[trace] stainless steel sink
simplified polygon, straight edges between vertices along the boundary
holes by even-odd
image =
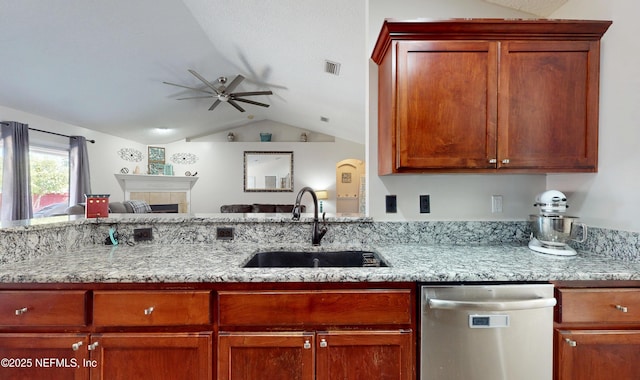
[[[244,266],[246,268],[264,268],[315,267],[387,267],[388,265],[378,254],[372,251],[346,250],[340,251],[267,251],[255,253],[251,258]]]

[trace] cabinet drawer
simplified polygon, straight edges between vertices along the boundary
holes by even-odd
[[[323,291],[223,291],[218,293],[219,319],[220,326],[292,326],[315,325],[368,325],[411,324],[411,290],[328,290]]]
[[[100,326],[159,326],[182,325],[201,325],[210,323],[210,291],[95,291],[93,298],[93,320],[95,325]]]
[[[559,322],[565,323],[574,322],[630,323],[640,323],[640,289],[628,288],[606,288],[601,289],[558,289],[560,304]]]
[[[87,318],[85,308],[86,291],[0,291],[0,325],[5,326],[85,326]]]

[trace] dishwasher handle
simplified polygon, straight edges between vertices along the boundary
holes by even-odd
[[[539,298],[522,300],[504,301],[465,301],[428,298],[428,306],[432,309],[459,310],[501,311],[520,310],[537,309],[551,307],[555,306],[557,302],[555,298]]]

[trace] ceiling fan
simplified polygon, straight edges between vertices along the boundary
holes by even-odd
[[[269,104],[258,102],[242,98],[247,96],[264,95],[273,95],[272,91],[232,92],[245,78],[241,75],[237,75],[227,86],[227,78],[223,76],[219,77],[216,81],[218,86],[217,87],[212,83],[208,81],[194,70],[190,69],[188,71],[206,85],[208,89],[203,89],[185,86],[168,82],[162,82],[165,84],[184,88],[208,94],[208,95],[179,98],[177,100],[193,99],[198,98],[216,98],[215,102],[209,107],[210,111],[216,108],[222,102],[228,103],[241,112],[246,112],[237,102],[242,102],[268,108]]]

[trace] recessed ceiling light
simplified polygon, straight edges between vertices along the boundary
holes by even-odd
[[[173,129],[165,127],[158,127],[153,129],[153,133],[160,135],[165,135],[173,133]]]

